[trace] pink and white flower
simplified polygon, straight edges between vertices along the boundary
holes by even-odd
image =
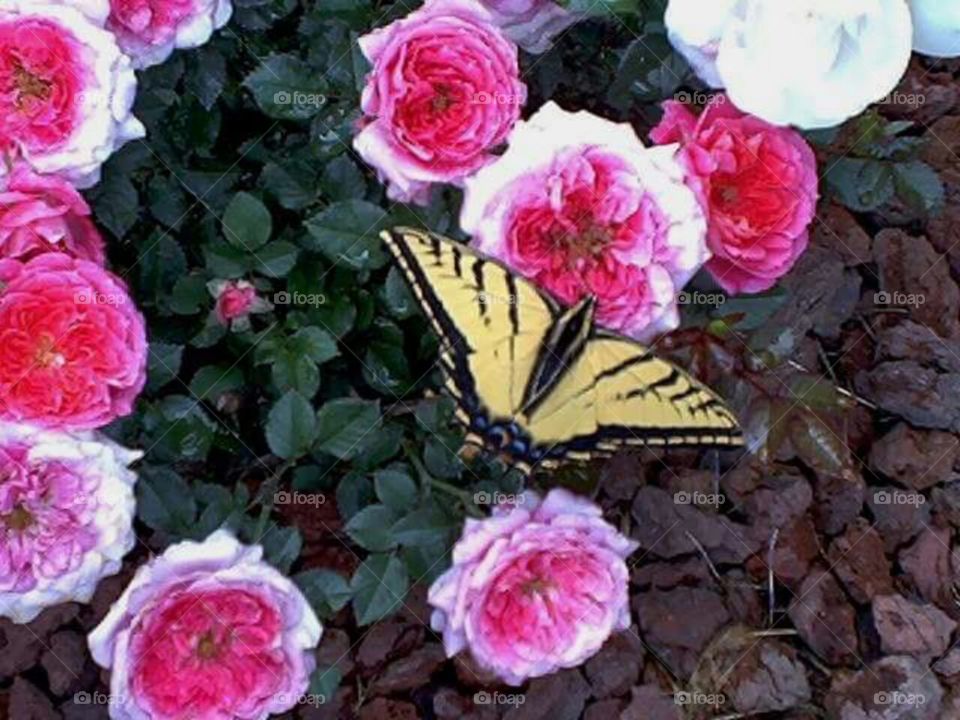
[[[231,0],[110,0],[110,15],[106,27],[115,34],[122,50],[132,58],[134,67],[139,69],[162,63],[177,49],[194,48],[209,42],[213,32],[225,26],[231,17],[233,9]]]
[[[97,264],[60,253],[45,253],[21,265],[10,260],[0,266],[0,280],[6,284],[0,291],[0,419],[65,430],[97,429],[130,412],[146,381],[147,345],[144,319],[135,306],[121,280]]]
[[[460,222],[480,249],[541,286],[568,305],[590,295],[597,297],[597,319],[600,325],[645,341],[680,324],[676,297],[708,257],[705,215],[692,190],[684,183],[684,169],[677,159],[677,146],[646,149],[629,125],[611,122],[586,112],[569,113],[549,102],[526,122],[518,124],[502,157],[467,181]]]
[[[713,255],[706,266],[720,286],[730,293],[755,293],[769,289],[791,269],[808,245],[810,225],[815,215],[818,192],[818,172],[814,152],[804,138],[793,129],[776,126],[741,112],[722,94],[713,98],[699,118],[686,105],[673,101],[664,102],[664,118],[650,135],[656,143],[680,143],[688,166],[690,184],[698,193],[708,215],[708,246]]]
[[[497,26],[512,40],[528,52],[537,54],[545,52],[550,48],[555,38],[579,19],[578,14],[568,11],[552,0],[483,0],[484,6],[490,11]]]
[[[18,165],[6,179],[0,177],[0,257],[25,260],[46,252],[60,252],[101,264],[105,262],[104,241],[92,220],[90,207],[72,185],[61,177],[36,175],[27,165]]]
[[[388,185],[388,195],[395,200],[427,204],[431,183],[458,183],[494,159],[491,151],[505,140],[526,100],[526,86],[520,81],[517,47],[498,30],[490,13],[476,0],[430,0],[422,8],[397,21],[360,38],[359,45],[372,66],[360,101],[365,118],[353,147]]]
[[[215,299],[214,315],[219,323],[235,331],[245,331],[250,329],[250,315],[267,312],[274,308],[270,302],[259,296],[256,287],[246,280],[215,280],[208,283],[208,290]]]
[[[909,0],[914,29],[913,47],[917,52],[936,57],[960,57],[960,3],[943,0]]]
[[[892,91],[905,73],[910,58],[912,25],[906,0],[719,0],[670,0],[665,20],[672,44],[684,55],[704,81],[715,88],[725,87],[732,101],[743,110],[779,126],[791,124],[803,128],[831,127],[857,115]]]
[[[115,720],[178,720],[188,716],[197,720],[229,719],[260,720],[290,710],[307,689],[315,663],[313,652],[322,636],[320,622],[300,591],[292,582],[262,560],[262,547],[241,545],[229,532],[220,530],[201,543],[186,541],[174,545],[139,569],[131,583],[88,639],[94,661],[112,671],[110,716]]]
[[[89,433],[75,435],[39,430],[29,426],[0,422],[0,543],[0,614],[20,624],[32,621],[44,608],[70,601],[89,602],[100,579],[118,573],[124,556],[134,547],[133,519],[135,506],[133,490],[137,475],[127,467],[141,457],[142,453],[125,449],[102,437]]]
[[[428,598],[434,609],[430,624],[441,633],[448,657],[468,649],[478,663],[511,685],[521,685],[525,680],[582,664],[600,649],[612,632],[629,628],[629,573],[625,560],[638,546],[603,519],[600,507],[563,489],[553,489],[542,499],[530,491],[518,497],[515,503],[495,506],[491,518],[480,520],[468,519],[461,538],[453,549],[453,565],[430,588]]]
[[[90,187],[99,180],[101,166],[124,142],[145,136],[145,129],[132,113],[137,82],[128,57],[121,52],[112,33],[103,28],[108,12],[107,0],[87,0],[81,3],[68,0],[6,0],[0,8],[0,161],[0,176],[14,159],[21,158],[41,174],[60,174],[78,187]]]

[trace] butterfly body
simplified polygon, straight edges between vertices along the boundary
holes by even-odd
[[[595,327],[596,300],[589,297],[566,310],[529,282],[468,247],[433,234],[402,228],[384,233],[382,237],[406,275],[419,302],[441,340],[440,364],[447,379],[446,387],[457,403],[457,417],[468,429],[466,444],[488,448],[524,470],[610,454],[624,446],[735,446],[741,443],[737,421],[717,396],[681,370],[660,359],[638,343]]]

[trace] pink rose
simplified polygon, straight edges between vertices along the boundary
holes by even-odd
[[[90,218],[91,210],[81,195],[65,180],[56,176],[39,176],[25,166],[18,166],[5,181],[0,177],[0,257],[25,260],[46,252],[63,252],[78,258],[90,260],[102,265],[105,261],[104,241]]]
[[[427,595],[434,610],[430,624],[441,633],[448,657],[468,648],[477,662],[511,685],[519,685],[531,678],[579,665],[598,651],[612,632],[630,627],[627,558],[639,545],[625,537],[603,519],[600,507],[563,489],[554,489],[542,500],[531,491],[519,496],[514,504],[496,506],[489,520],[467,520],[462,536],[453,549],[453,566],[434,582]]]
[[[89,0],[80,4],[66,0],[6,0],[0,7],[0,175],[4,175],[11,160],[20,157],[40,173],[62,175],[78,187],[90,187],[99,180],[100,166],[121,144],[145,135],[143,125],[131,114],[137,84],[129,59],[120,50],[112,34],[103,28],[107,13],[107,0]]]
[[[578,20],[578,15],[565,9],[552,0],[484,0],[483,4],[490,11],[497,26],[512,40],[525,50],[532,53],[542,53],[548,50],[556,37]]]
[[[131,583],[88,639],[92,655],[97,664],[112,670],[110,716],[115,720],[179,720],[188,716],[200,720],[260,720],[292,709],[307,689],[315,663],[313,652],[321,637],[321,624],[302,594],[292,582],[262,560],[262,547],[241,545],[229,532],[220,530],[201,543],[186,541],[171,546],[160,556],[140,567]]]
[[[518,124],[502,157],[467,181],[460,225],[481,249],[570,305],[591,294],[597,298],[597,317],[599,324],[642,340],[678,326],[677,294],[707,258],[705,218],[694,194],[684,182],[684,170],[675,157],[675,148],[646,149],[628,124],[619,125],[586,112],[570,113],[549,102],[525,123]]]
[[[208,289],[216,301],[214,313],[218,322],[236,331],[244,331],[250,328],[249,315],[266,312],[273,308],[272,304],[260,297],[256,289],[251,283],[241,280],[228,281],[224,280],[215,280],[208,283]]]
[[[208,42],[213,32],[226,25],[232,14],[232,0],[110,0],[110,15],[106,27],[116,35],[121,49],[132,58],[134,67],[139,69],[162,63],[170,56],[174,49],[195,48]]]
[[[722,94],[712,100],[699,118],[686,106],[675,101],[664,102],[665,117],[650,135],[656,143],[682,143],[692,186],[697,189],[708,215],[708,244],[713,256],[706,266],[720,286],[730,293],[755,293],[769,289],[791,268],[807,246],[818,195],[818,179],[815,155],[803,137],[795,130],[776,126],[740,111]]]
[[[97,264],[59,253],[46,253],[22,265],[16,273],[8,273],[9,264],[0,268],[8,276],[6,287],[0,293],[0,418],[51,428],[78,430],[98,428],[129,413],[146,380],[147,346],[144,321],[120,280]]]
[[[137,477],[127,466],[142,456],[93,433],[73,434],[45,431],[25,425],[0,422],[0,509],[0,588],[0,614],[20,623],[31,622],[44,608],[70,601],[89,602],[100,579],[118,573],[124,555],[134,547],[133,519],[135,506],[133,490]]]
[[[360,47],[373,66],[363,92],[361,106],[366,117],[353,145],[388,185],[388,195],[397,201],[427,203],[431,183],[458,183],[494,159],[490,151],[504,141],[526,101],[526,86],[520,81],[517,48],[494,27],[491,15],[475,0],[430,0],[423,7],[404,18],[360,38]]]

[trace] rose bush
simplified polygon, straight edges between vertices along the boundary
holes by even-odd
[[[489,12],[475,0],[432,0],[421,9],[359,39],[360,48],[373,66],[364,88],[361,104],[365,117],[362,129],[354,139],[355,151],[376,169],[393,199],[426,204],[431,183],[459,182],[493,160],[492,150],[505,140],[527,98],[525,85],[520,81],[516,46],[498,31]]]
[[[124,143],[144,136],[144,126],[131,114],[137,83],[128,57],[121,52],[113,35],[103,28],[108,8],[106,0],[73,3],[62,0],[8,0],[0,10],[0,153],[8,160],[0,165],[0,174],[4,174],[12,159],[21,158],[40,173],[62,175],[79,187],[88,187],[99,181],[101,164]]]
[[[187,714],[203,718],[245,718],[265,720],[269,715],[289,711],[306,691],[315,662],[312,652],[320,640],[321,626],[310,606],[293,583],[261,560],[262,548],[242,545],[228,532],[218,531],[201,543],[185,542],[170,546],[162,555],[142,566],[104,620],[88,637],[94,661],[111,670],[112,716],[115,720],[176,720]]]
[[[791,268],[807,246],[818,195],[817,165],[813,151],[800,134],[790,129],[778,127],[738,111],[725,95],[718,95],[698,117],[684,104],[673,101],[665,102],[663,120],[650,134],[656,143],[681,143],[688,167],[690,184],[697,192],[708,215],[708,246],[713,255],[706,265],[717,283],[729,293],[760,292],[769,289]]]
[[[684,173],[673,146],[646,150],[632,129],[584,112],[570,114],[551,102],[517,127],[510,137],[508,150],[495,162],[467,181],[460,223],[479,248],[551,292],[564,303],[572,304],[589,294],[598,297],[597,318],[601,325],[644,340],[679,324],[676,300],[680,291],[708,257],[704,215],[693,192],[684,184]]]
[[[135,545],[133,529],[134,506],[133,488],[137,475],[127,467],[142,455],[92,434],[75,435],[40,430],[27,426],[0,421],[0,523],[5,529],[0,536],[0,615],[19,623],[29,622],[45,608],[65,602],[89,602],[100,579],[118,573],[123,558]]]

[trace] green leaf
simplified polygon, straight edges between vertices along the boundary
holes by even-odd
[[[297,574],[291,578],[301,590],[313,609],[321,618],[326,619],[332,617],[350,601],[352,594],[348,581],[340,574],[328,569],[312,569]]]
[[[366,181],[363,174],[357,166],[348,155],[340,155],[329,162],[324,169],[321,179],[321,186],[325,195],[333,201],[349,200],[355,198],[362,198],[366,193]]]
[[[288,349],[283,349],[276,354],[271,368],[272,380],[280,392],[295,390],[305,397],[310,398],[314,396],[320,387],[320,375],[316,363],[308,357]]]
[[[356,455],[360,442],[369,434],[377,431],[381,417],[379,403],[355,398],[345,398],[326,402],[317,414],[317,435],[319,439],[318,449],[340,459],[350,459]]]
[[[407,472],[401,469],[392,469],[388,468],[374,473],[374,485],[376,494],[382,503],[397,513],[403,513],[413,507],[417,500],[418,490],[416,483]]]
[[[197,313],[212,300],[207,286],[207,282],[204,276],[198,273],[181,277],[176,282],[169,297],[168,304],[171,310],[178,315],[193,315]]]
[[[197,371],[190,383],[190,389],[197,399],[215,402],[222,394],[244,386],[244,377],[240,367],[206,366]]]
[[[354,597],[353,605],[356,620],[359,625],[364,626],[385,618],[400,608],[409,588],[409,579],[403,562],[396,555],[376,554],[371,556],[358,568],[351,581],[351,587]]]
[[[291,389],[271,408],[266,425],[266,438],[271,451],[278,456],[285,459],[297,458],[309,452],[317,436],[317,421],[311,403],[297,392]]]
[[[391,536],[396,543],[407,546],[428,546],[439,545],[445,547],[450,539],[454,526],[450,519],[435,507],[429,506],[414,511],[399,520],[390,530]]]
[[[300,250],[296,245],[286,241],[277,241],[266,244],[255,252],[255,261],[252,266],[254,270],[269,277],[278,278],[286,276],[295,266]]]
[[[156,391],[174,379],[179,373],[182,361],[184,346],[159,342],[154,342],[149,345],[148,379],[150,391]]]
[[[106,171],[102,181],[92,192],[92,196],[95,213],[98,223],[108,229],[119,239],[123,239],[137,221],[140,207],[139,194],[136,188],[128,177],[118,172]]]
[[[249,251],[255,250],[266,243],[272,232],[272,219],[269,211],[259,199],[245,192],[238,192],[232,199],[223,216],[223,228],[225,236],[230,243],[236,247]]]
[[[304,238],[304,244],[310,249],[321,252],[334,263],[341,263],[355,270],[382,268],[390,259],[378,235],[391,222],[382,207],[360,200],[349,200],[334,204],[309,219],[306,225],[309,235]]]
[[[342,672],[338,666],[318,666],[311,676],[308,692],[308,702],[317,705],[331,702],[342,680]]]
[[[875,210],[894,197],[896,189],[891,164],[879,161],[850,158],[842,158],[829,168],[825,176],[826,184],[840,202],[856,212],[869,212]]]
[[[383,292],[386,305],[390,313],[398,319],[403,320],[419,313],[419,308],[407,282],[398,267],[391,267],[384,285]]]
[[[274,55],[260,62],[258,68],[245,79],[243,84],[252,92],[259,107],[269,117],[282,120],[302,120],[314,117],[326,104],[326,86],[322,74],[312,69],[294,55]]]
[[[304,354],[318,364],[322,364],[338,356],[339,352],[336,340],[327,331],[315,326],[307,326],[297,331],[288,341],[288,347],[292,352]]]
[[[253,541],[263,546],[265,559],[286,575],[299,556],[302,548],[302,538],[298,529],[291,527],[274,527],[266,532],[263,538],[253,538]]]
[[[391,550],[396,544],[392,537],[391,527],[397,520],[396,514],[389,508],[384,505],[376,504],[365,507],[352,517],[345,527],[346,532],[356,543],[365,549],[374,552]]]
[[[914,161],[894,164],[894,168],[897,193],[902,198],[915,210],[925,215],[930,213],[943,204],[945,195],[944,187],[939,175],[932,167],[921,161]]]
[[[318,193],[316,187],[317,175],[314,163],[306,160],[291,159],[281,162],[268,162],[262,172],[260,181],[267,192],[271,193],[282,207],[291,210],[300,210],[308,206],[316,200]]]
[[[227,69],[226,62],[222,54],[208,45],[197,49],[188,54],[189,68],[186,73],[185,80],[185,90],[194,96],[206,110],[210,110],[223,92],[227,79]]]
[[[136,488],[137,496],[137,512],[139,517],[145,524],[153,529],[176,535],[184,534],[194,521],[198,509],[189,485],[175,472],[169,468],[148,466],[142,468]]]

